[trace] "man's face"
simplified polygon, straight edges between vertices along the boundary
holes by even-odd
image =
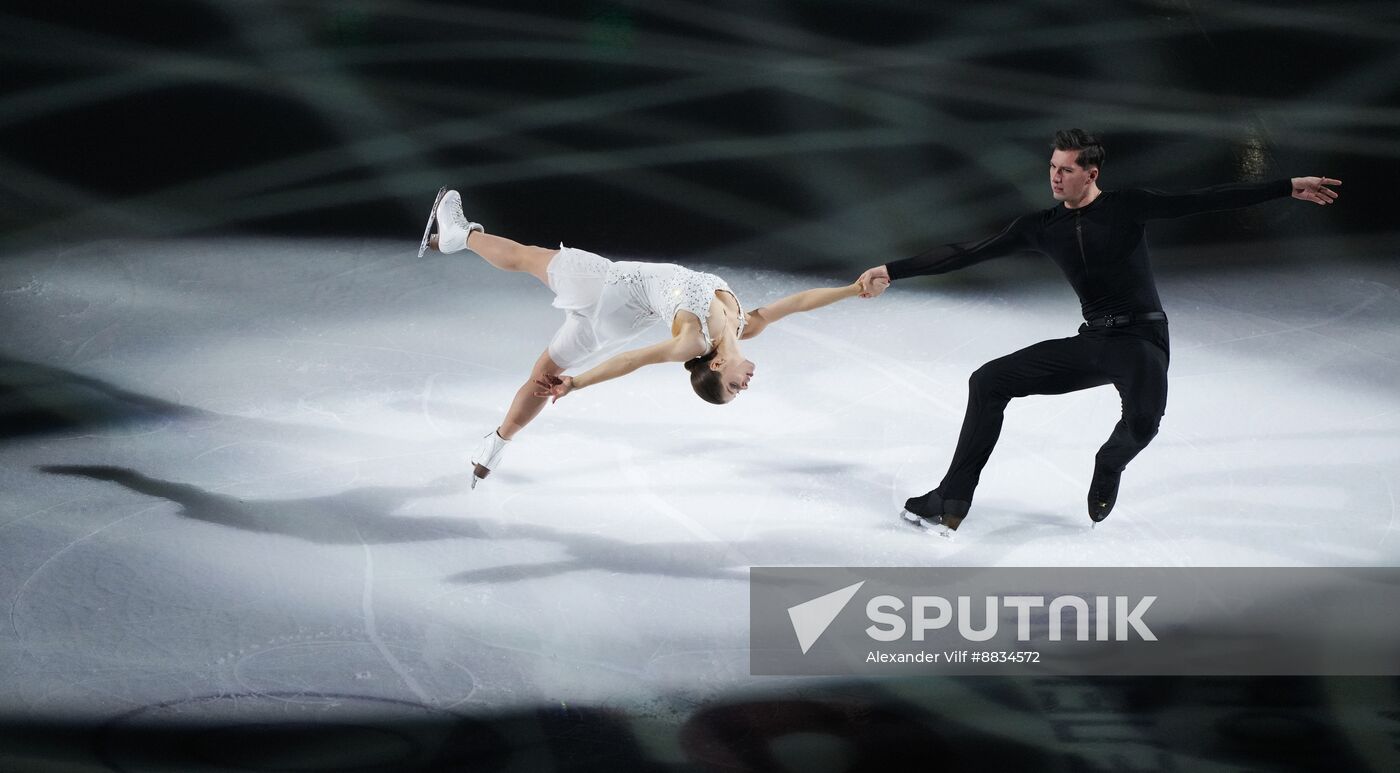
[[[1053,197],[1058,201],[1078,202],[1085,196],[1091,184],[1098,177],[1098,169],[1086,169],[1078,165],[1079,150],[1057,150],[1053,151],[1050,163],[1050,179]]]

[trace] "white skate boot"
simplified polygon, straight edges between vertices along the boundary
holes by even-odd
[[[485,231],[479,223],[468,221],[462,211],[460,194],[456,191],[443,188],[439,190],[427,223],[418,254],[419,258],[425,254],[434,231],[434,226],[437,226],[437,248],[445,255],[465,249],[468,235],[473,231]]]
[[[474,466],[471,487],[474,489],[479,481],[485,479],[498,465],[507,445],[510,441],[501,438],[496,430],[492,430],[483,439],[481,444],[471,458],[471,462]]]
[[[438,249],[445,254],[455,253],[466,248],[468,236],[473,231],[485,231],[480,224],[467,220],[463,212],[459,193],[454,190],[448,190],[434,212],[438,225]]]

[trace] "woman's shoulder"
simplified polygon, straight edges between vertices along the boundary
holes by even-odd
[[[700,339],[704,338],[704,326],[696,310],[688,309],[682,306],[676,309],[672,324],[673,337],[679,337],[691,334]]]
[[[671,342],[673,355],[679,360],[687,360],[707,354],[710,349],[710,342],[705,338],[697,319],[694,315],[687,312],[676,316],[681,323],[672,338]]]

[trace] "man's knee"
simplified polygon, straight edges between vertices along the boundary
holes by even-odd
[[[1004,391],[1002,384],[1003,380],[1003,374],[997,363],[993,361],[983,365],[973,372],[969,378],[969,389],[971,393],[984,396],[995,396]]]
[[[1162,414],[1137,414],[1125,416],[1124,421],[1127,429],[1135,442],[1144,445],[1151,441],[1158,433]]]

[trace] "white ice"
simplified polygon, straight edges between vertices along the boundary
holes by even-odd
[[[1160,436],[1126,472],[1117,511],[1092,531],[1083,505],[1094,452],[1119,416],[1113,388],[1014,401],[970,516],[952,542],[914,531],[897,518],[902,500],[936,485],[950,456],[964,408],[966,377],[982,362],[1044,338],[1073,335],[1078,305],[1063,282],[904,282],[876,301],[851,301],[782,323],[744,347],[758,368],[750,390],[732,406],[707,406],[691,394],[680,366],[661,366],[571,395],[552,406],[511,445],[502,469],[471,491],[465,455],[497,421],[559,320],[546,290],[527,275],[498,273],[470,255],[413,257],[413,245],[361,241],[193,240],[180,242],[93,242],[8,256],[0,265],[7,422],[23,414],[80,417],[74,424],[11,435],[0,448],[0,705],[13,712],[105,715],[231,701],[296,704],[333,695],[448,711],[562,703],[641,707],[765,685],[748,674],[748,567],[757,565],[1206,566],[1397,565],[1400,537],[1394,533],[1400,425],[1400,268],[1341,258],[1277,268],[1169,272],[1160,278],[1173,336],[1170,401]],[[768,271],[712,266],[750,307],[821,281]]]

